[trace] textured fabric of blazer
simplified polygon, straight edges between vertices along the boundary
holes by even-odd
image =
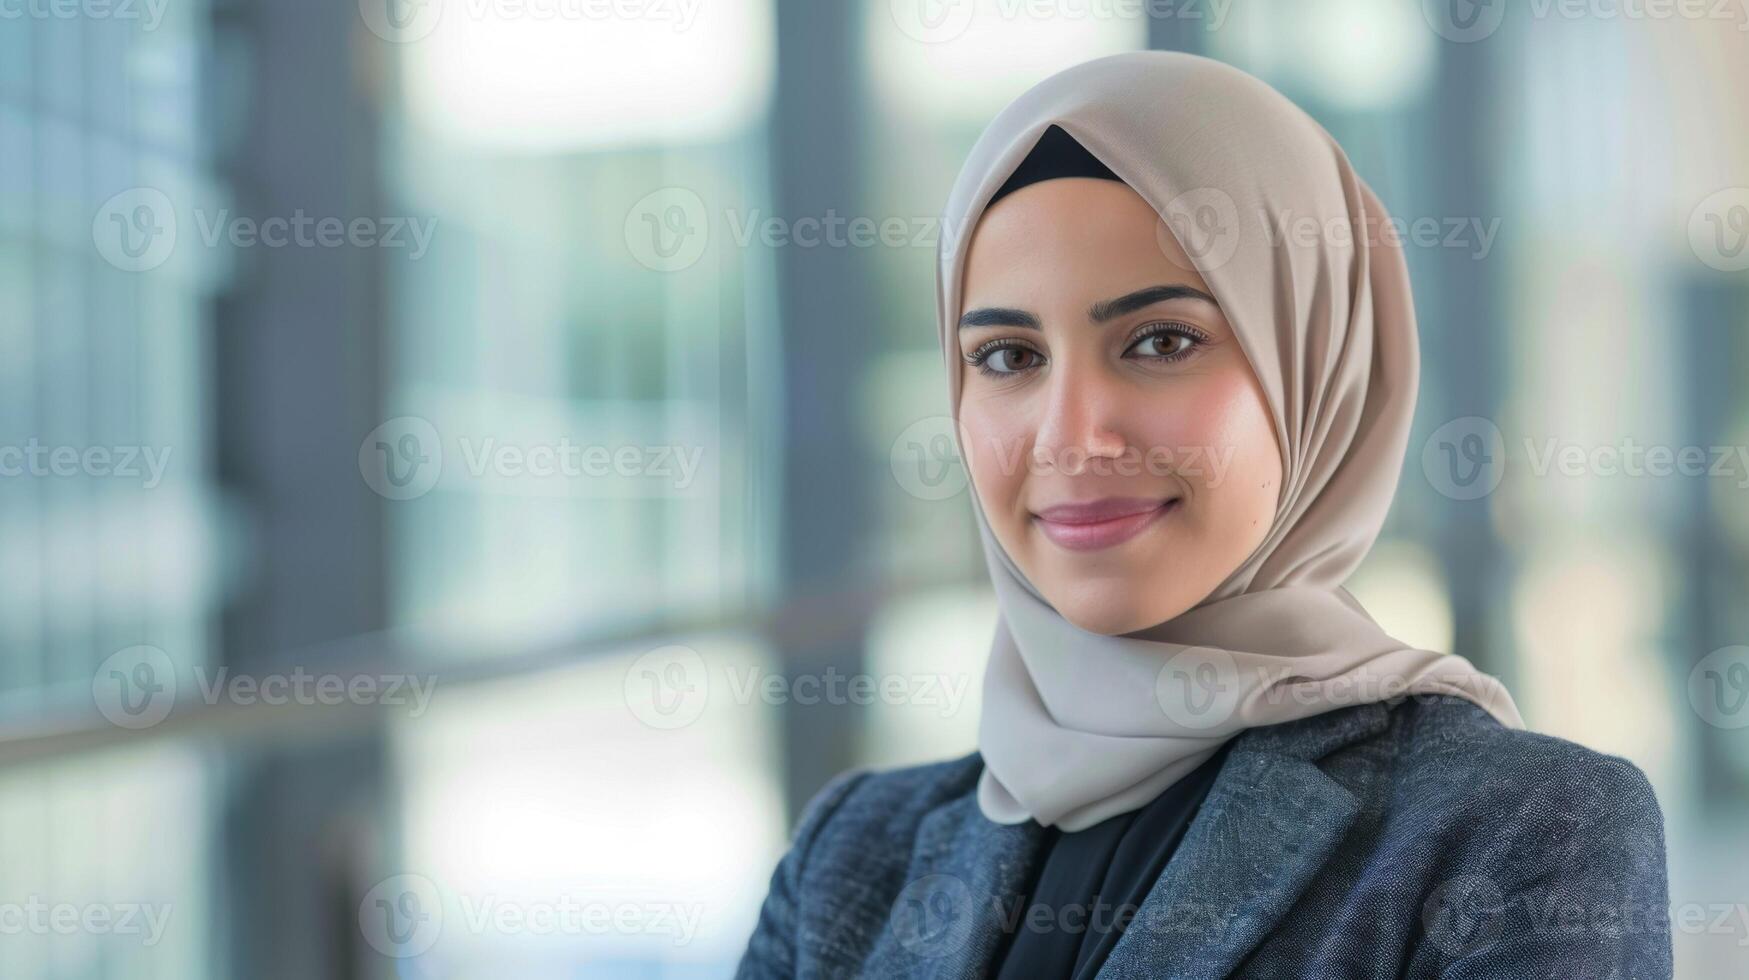
[[[1449,980],[1669,980],[1673,971],[1663,817],[1649,781],[1633,763],[1555,737],[1504,727],[1469,701],[1448,696],[1408,696],[1242,732],[1174,856],[1139,907],[1050,909],[1027,917],[1022,893],[1044,832],[1038,824],[999,825],[982,816],[974,794],[983,763],[977,754],[938,764],[883,772],[856,770],[837,777],[808,804],[771,882],[738,977],[973,977],[987,975],[1004,928],[1083,929],[1124,920],[1124,932],[1098,975],[1115,978],[1419,978]]]

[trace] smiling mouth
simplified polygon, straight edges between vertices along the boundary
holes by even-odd
[[[1175,497],[1165,500],[1110,500],[1081,505],[1065,505],[1048,508],[1033,515],[1033,521],[1047,538],[1061,547],[1076,551],[1093,551],[1113,547],[1139,535],[1178,509],[1182,498]]]

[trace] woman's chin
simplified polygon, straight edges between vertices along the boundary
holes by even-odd
[[[1108,594],[1097,599],[1084,598],[1053,605],[1062,616],[1072,624],[1085,631],[1108,636],[1118,636],[1146,629],[1173,618],[1183,609],[1163,606],[1158,601],[1144,602],[1141,596],[1134,597],[1132,601],[1124,601],[1127,597],[1114,597]]]
[[[1023,549],[1020,565],[1028,580],[1034,583],[1045,600],[1067,621],[1085,631],[1112,637],[1148,629],[1174,618],[1204,599],[1216,583],[1197,576],[1195,580],[1163,570],[1187,568],[1182,549],[1175,549],[1144,536],[1119,547],[1081,553],[1057,550],[1053,545]]]

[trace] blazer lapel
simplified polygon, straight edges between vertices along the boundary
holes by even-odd
[[[1378,729],[1385,723],[1385,712],[1375,704],[1242,733],[1175,853],[1097,975],[1102,978],[1172,978],[1176,980],[1213,980],[1229,975],[1287,912],[1337,846],[1360,809],[1360,799],[1321,770],[1313,761],[1333,748]]]
[[[865,962],[864,976],[887,976],[961,978],[984,975],[990,968],[1008,916],[1021,914],[1014,909],[1046,831],[1032,820],[1016,825],[995,824],[980,813],[974,792],[945,803],[925,817],[919,827],[905,881],[891,907],[888,920]]]
[[[1100,971],[1099,977],[1213,980],[1229,975],[1285,915],[1338,845],[1361,808],[1359,798],[1316,766],[1316,760],[1337,747],[1381,731],[1388,722],[1383,705],[1367,704],[1241,733],[1174,855]],[[921,820],[903,882],[861,971],[868,976],[959,978],[988,975],[1005,926],[1024,914],[1020,894],[1046,835],[1032,820],[1012,826],[990,822],[978,809],[975,790],[941,804]]]

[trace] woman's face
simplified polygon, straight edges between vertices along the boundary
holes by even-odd
[[[1282,479],[1282,458],[1264,393],[1213,293],[1149,204],[1125,184],[1101,178],[1063,178],[1034,183],[1004,197],[982,215],[969,248],[959,342],[963,388],[959,413],[972,481],[998,542],[1049,603],[1071,623],[1109,636],[1132,632],[1172,619],[1207,597],[1259,545],[1271,525]]]

